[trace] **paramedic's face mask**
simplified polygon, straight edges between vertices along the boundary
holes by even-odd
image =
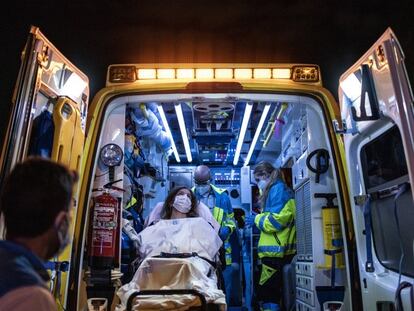
[[[203,184],[196,184],[196,190],[198,195],[204,196],[208,194],[210,190],[210,184],[211,183],[207,182]]]
[[[263,191],[269,182],[270,178],[268,175],[255,175],[255,179],[258,187],[261,191]]]
[[[187,194],[177,194],[174,201],[173,206],[176,210],[180,212],[185,214],[189,212],[191,209],[191,201]]]

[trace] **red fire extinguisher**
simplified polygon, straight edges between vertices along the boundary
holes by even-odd
[[[109,189],[123,190],[111,185],[116,182],[111,182],[110,184],[106,184],[103,189],[94,189],[94,191],[103,191],[103,193],[94,198],[90,216],[90,230],[88,247],[89,261],[89,265],[95,269],[110,269],[114,267],[114,262],[117,255],[115,251],[119,250],[117,243],[119,224],[119,200],[109,193]]]

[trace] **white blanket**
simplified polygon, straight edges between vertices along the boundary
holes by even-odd
[[[142,259],[159,255],[161,252],[172,253],[190,253],[195,252],[199,255],[213,261],[223,243],[215,231],[203,218],[188,218],[169,220],[161,220],[154,225],[146,228],[138,235],[140,248],[139,249],[140,256]]]
[[[121,300],[122,306],[126,306],[129,296],[135,291],[159,289],[195,289],[203,295],[208,303],[213,303],[219,305],[225,306],[225,296],[223,292],[217,288],[217,278],[214,269],[203,259],[197,257],[185,258],[187,259],[175,258],[149,258],[145,259],[136,272],[132,281],[119,289],[117,293]],[[173,296],[158,296],[146,297],[140,296],[134,300],[133,306],[133,310],[178,310],[187,307],[199,304],[198,298],[191,295],[175,295]],[[118,310],[123,310],[121,305]]]
[[[205,260],[198,257],[183,258],[152,258],[162,252],[171,253],[195,253],[209,260],[214,261],[222,242],[213,228],[203,218],[187,218],[174,220],[162,220],[152,226],[146,228],[139,234],[140,252],[141,258],[145,258],[135,274],[131,282],[121,287],[117,292],[122,304],[116,310],[124,310],[129,296],[136,291],[152,289],[196,289],[206,298],[207,302],[218,304],[225,308],[225,297],[223,292],[217,288],[217,278],[213,267]],[[190,295],[181,296],[159,296],[135,299],[133,310],[181,310],[198,303],[198,299]]]

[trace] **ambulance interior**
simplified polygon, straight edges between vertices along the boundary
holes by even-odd
[[[346,271],[345,246],[341,243],[343,234],[340,223],[331,224],[331,230],[323,230],[322,209],[327,206],[339,206],[336,195],[339,191],[334,163],[330,157],[331,149],[321,105],[314,98],[298,95],[270,94],[206,94],[187,94],[133,95],[118,97],[107,104],[96,151],[93,184],[90,189],[102,189],[110,184],[124,190],[115,188],[109,189],[110,193],[119,198],[123,210],[134,208],[146,218],[157,203],[164,201],[170,189],[179,185],[193,187],[193,171],[197,165],[204,164],[210,167],[212,175],[211,183],[228,191],[238,226],[233,240],[232,287],[228,307],[246,307],[253,310],[255,301],[254,294],[258,277],[257,243],[260,231],[244,228],[243,215],[261,209],[258,200],[259,192],[252,175],[253,166],[261,161],[269,161],[276,167],[282,168],[285,180],[295,193],[296,207],[297,251],[296,262],[286,274],[284,293],[287,304],[292,307],[296,304],[297,310],[309,310],[330,301],[332,306],[348,308],[350,283]],[[118,271],[133,271],[132,264],[134,258],[127,258],[124,240],[116,259],[114,269]],[[93,281],[84,276],[92,269],[85,246],[82,277],[88,282],[82,282],[80,295],[84,297],[86,284],[90,287]],[[339,222],[341,215],[335,207],[335,214],[330,218]],[[90,191],[90,206],[99,192]],[[88,229],[91,225],[84,226],[84,238],[87,246]],[[334,246],[327,239],[337,241]],[[326,249],[331,251],[330,255],[325,254]]]

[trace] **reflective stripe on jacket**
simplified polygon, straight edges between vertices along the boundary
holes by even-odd
[[[293,198],[293,192],[279,179],[270,189],[266,201],[263,212],[259,214],[255,217],[255,223],[261,232],[258,245],[258,254],[259,258],[268,257],[282,257],[286,255],[294,254],[296,250],[296,236],[295,219],[296,213],[295,202]]]

